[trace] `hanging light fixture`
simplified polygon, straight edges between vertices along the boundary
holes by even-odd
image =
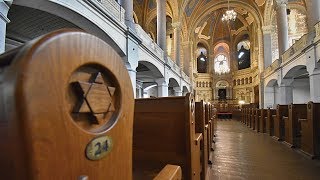
[[[224,22],[226,21],[227,22],[232,21],[230,20],[235,21],[236,17],[237,17],[237,13],[232,9],[231,11],[230,8],[229,0],[228,1],[228,9],[223,15],[221,20]]]

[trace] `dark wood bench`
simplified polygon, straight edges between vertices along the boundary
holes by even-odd
[[[260,109],[259,112],[260,110],[259,121],[259,130],[261,133],[265,133],[266,131],[266,124],[267,110],[265,109]]]
[[[277,110],[273,109],[268,108],[267,110],[266,125],[266,133],[270,135],[271,136],[275,135],[274,134],[274,119],[276,115],[276,111]]]
[[[255,122],[256,124],[255,120],[256,112],[256,108],[252,108],[251,115],[251,124],[250,128],[254,130],[255,130]]]
[[[249,128],[250,127],[250,123],[251,119],[250,121],[251,117],[251,107],[249,107],[247,108],[246,119],[246,124]]]
[[[205,120],[206,124],[210,125],[209,126],[208,131],[208,153],[210,158],[210,151],[213,151],[214,150],[212,146],[212,142],[213,130],[214,125],[213,122],[210,117],[210,104],[208,101],[205,105]],[[211,162],[209,159],[209,163],[211,164]]]
[[[285,126],[285,141],[291,148],[300,147],[301,127],[301,125],[299,121],[297,120],[302,119],[306,119],[307,117],[307,104],[292,104],[288,105],[289,110],[288,111],[288,117],[284,118]]]
[[[201,102],[196,102],[195,105],[196,108],[195,113],[196,125],[195,129],[196,133],[202,133],[203,137],[202,141],[201,142],[201,148],[200,146],[201,152],[201,166],[202,164],[201,170],[202,168],[201,175],[201,179],[205,180],[207,173],[208,164],[209,156],[209,152],[210,152],[208,147],[210,142],[208,142],[209,134],[208,135],[209,124],[206,124],[205,121],[205,104],[203,100],[199,101]]]
[[[298,119],[301,123],[301,135],[302,133],[301,140],[301,150],[307,154],[312,158],[319,158],[320,156],[320,103],[316,103],[310,102],[307,105],[307,118],[305,119]]]
[[[137,99],[135,101],[134,121],[133,132],[133,167],[134,173],[138,170],[139,173],[143,169],[151,175],[157,173],[165,164],[173,164],[181,166],[182,169],[183,179],[200,179],[200,175],[201,171],[200,150],[202,135],[203,134],[195,132],[195,104],[193,95],[189,93],[184,97],[167,97],[159,98]]]
[[[255,111],[254,119],[255,129],[256,132],[260,132],[260,120],[259,122],[260,112],[261,112],[260,109],[256,108]]]
[[[282,141],[284,140],[285,132],[284,121],[283,117],[288,117],[288,105],[277,105],[276,115],[274,119],[274,138],[278,140],[278,141]]]
[[[0,145],[1,149],[0,158],[1,166],[0,171],[1,179],[94,179],[100,180],[107,179],[132,179],[132,132],[134,109],[134,100],[131,81],[122,59],[114,49],[103,41],[87,33],[69,30],[60,30],[40,37],[15,50],[6,53],[0,56],[1,78],[0,96],[5,98],[0,99],[1,133]],[[168,171],[167,177],[171,177],[175,174],[181,172],[178,166],[174,166],[176,171]],[[172,169],[172,165],[165,169]],[[5,141],[2,137],[6,137]]]
[[[246,109],[247,108],[243,107],[241,109],[241,122],[244,124],[245,123],[245,119]]]

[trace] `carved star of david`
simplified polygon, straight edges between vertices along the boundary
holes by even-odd
[[[89,117],[90,124],[99,124],[99,119],[103,118],[106,113],[115,111],[114,103],[112,99],[116,89],[115,87],[111,87],[106,85],[100,73],[95,73],[97,74],[93,74],[89,81],[90,82],[77,81],[72,83],[72,86],[78,98],[78,102],[75,106],[73,112],[76,113],[86,113],[90,114],[90,119]]]

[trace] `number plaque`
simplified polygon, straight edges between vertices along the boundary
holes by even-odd
[[[87,145],[86,150],[86,157],[91,160],[97,160],[101,159],[107,155],[112,149],[113,145],[112,138],[108,136],[101,136],[94,139]]]

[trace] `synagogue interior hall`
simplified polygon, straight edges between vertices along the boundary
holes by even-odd
[[[11,180],[198,180],[320,180],[320,0],[0,0],[0,179]]]

